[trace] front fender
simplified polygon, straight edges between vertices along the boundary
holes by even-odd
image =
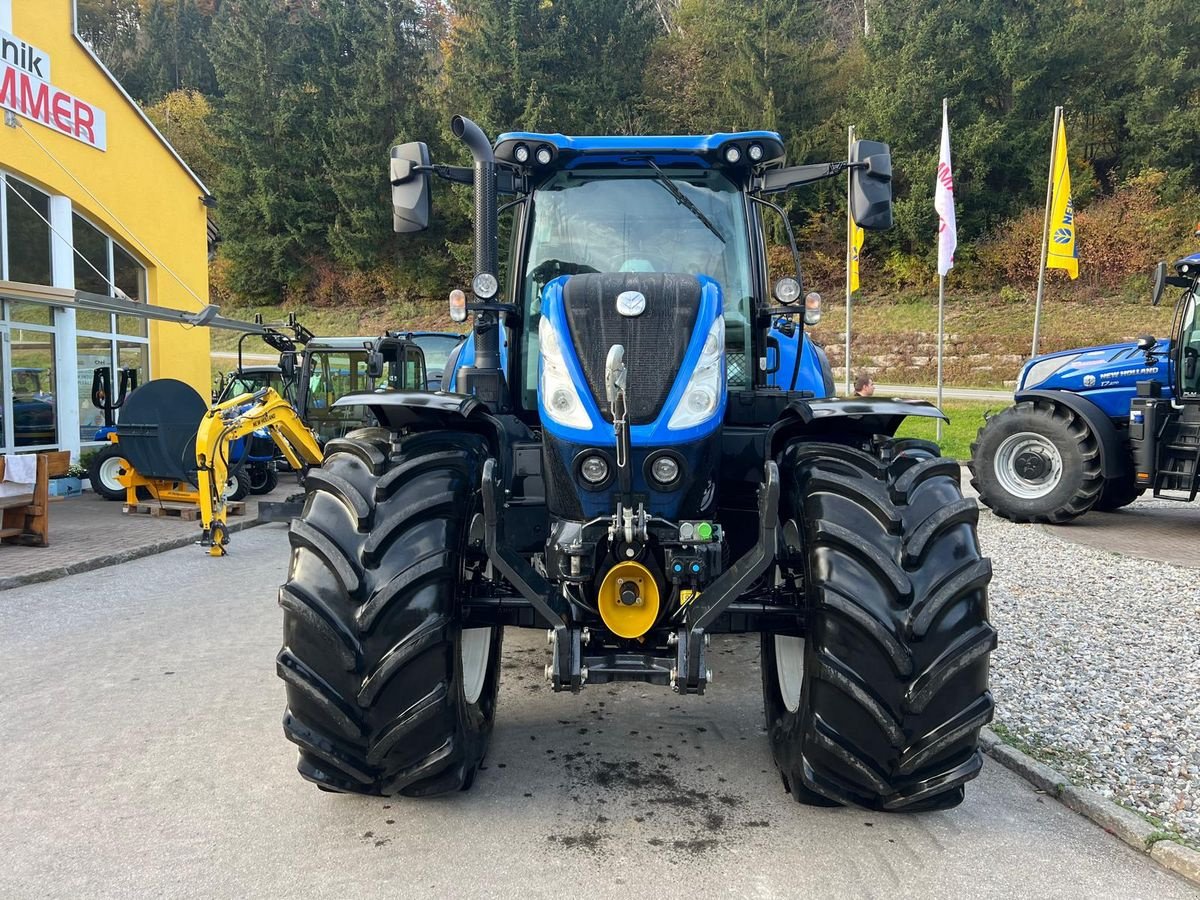
[[[1014,397],[1014,402],[1031,401],[1041,399],[1064,406],[1084,419],[1099,445],[1099,454],[1103,475],[1107,480],[1130,477],[1130,461],[1123,437],[1107,414],[1097,405],[1085,397],[1068,391],[1043,390],[1018,391]]]
[[[846,443],[848,438],[854,441],[868,439],[875,435],[893,435],[906,417],[915,416],[948,420],[947,416],[933,404],[919,400],[856,398],[796,400],[787,406],[777,422],[772,427],[768,445],[772,454],[782,449],[788,440],[798,437]]]
[[[469,421],[481,419],[487,412],[486,408],[475,396],[441,391],[382,391],[350,394],[336,400],[333,407],[352,406],[366,406],[381,425],[393,431],[416,427],[446,428],[461,431]]]

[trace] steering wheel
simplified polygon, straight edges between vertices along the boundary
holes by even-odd
[[[548,259],[541,263],[528,273],[528,277],[543,285],[562,275],[596,274],[599,270],[584,264],[563,261],[556,259]]]

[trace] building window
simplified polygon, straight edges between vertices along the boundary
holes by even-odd
[[[51,259],[51,232],[49,224],[49,196],[35,188],[10,176],[3,176],[4,226],[4,278],[13,281],[47,285],[52,284]]]
[[[93,403],[92,388],[95,369],[109,368],[109,382],[114,396],[119,390],[121,369],[135,370],[138,384],[143,384],[149,378],[149,352],[145,319],[138,316],[127,316],[80,309],[76,315],[80,425],[80,441],[85,444],[96,441],[99,430],[105,426],[107,419],[104,409]],[[146,300],[146,270],[127,250],[79,214],[74,212],[72,225],[74,245],[77,253],[75,265],[75,282],[77,290],[142,302]],[[102,402],[114,403],[118,396],[99,398]],[[119,420],[119,410],[110,417]]]

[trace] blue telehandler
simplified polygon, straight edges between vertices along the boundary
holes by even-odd
[[[979,553],[976,504],[961,497],[958,466],[926,442],[893,438],[904,417],[942,415],[924,402],[833,398],[828,368],[806,334],[820,299],[805,295],[791,228],[772,196],[849,171],[852,215],[866,229],[892,223],[890,154],[885,144],[859,140],[846,161],[788,167],[780,135],[765,131],[688,136],[576,137],[510,132],[492,143],[472,121],[456,116],[451,128],[473,155],[471,168],[434,164],[423,142],[393,147],[390,163],[394,225],[402,233],[427,228],[433,178],[474,186],[474,274],[470,292],[451,291],[451,318],[472,321],[471,337],[442,382],[453,391],[380,390],[339,400],[369,407],[380,424],[328,442],[324,464],[308,474],[304,512],[291,526],[292,563],[279,595],[286,625],[277,670],[287,686],[284,734],[300,748],[300,775],[329,791],[423,796],[470,788],[486,749],[496,709],[504,628],[547,628],[551,648],[544,675],[555,692],[614,682],[645,682],[696,695],[711,686],[710,634],[760,634],[764,701],[770,745],[786,788],[800,802],[910,811],[953,807],[982,766],[977,733],[993,714],[987,668],[997,635],[986,617],[990,562]],[[777,216],[797,261],[794,273],[768,284],[764,219]],[[511,216],[506,266],[499,265],[500,211]]]
[[[1197,413],[1200,385],[1200,339],[1195,321],[1195,292],[1200,273],[1200,253],[1174,261],[1169,272],[1165,261],[1156,267],[1152,303],[1157,307],[1167,286],[1184,287],[1175,310],[1171,339],[1159,340],[1146,334],[1134,342],[1070,350],[1034,357],[1021,369],[1014,406],[988,418],[972,446],[972,482],[982,501],[999,516],[1018,522],[1065,523],[1091,510],[1112,511],[1128,505],[1148,489],[1157,497],[1191,502],[1197,495],[1197,461],[1200,456],[1200,417]]]

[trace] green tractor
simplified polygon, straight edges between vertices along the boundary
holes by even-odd
[[[905,416],[942,416],[928,403],[831,398],[828,364],[804,329],[820,316],[820,297],[805,294],[791,226],[771,196],[849,172],[852,216],[865,229],[887,228],[893,220],[888,146],[859,140],[847,161],[787,167],[780,135],[761,131],[682,137],[587,137],[512,132],[493,143],[468,119],[456,116],[451,126],[475,159],[472,168],[433,164],[423,143],[393,147],[390,170],[395,228],[408,233],[428,226],[432,177],[474,186],[475,271],[470,294],[451,292],[452,319],[473,319],[471,334],[443,377],[447,391],[387,390],[349,395],[337,403],[370,407],[379,424],[329,441],[323,466],[308,475],[303,513],[291,526],[291,565],[279,597],[286,621],[277,670],[287,686],[284,732],[300,749],[299,773],[327,791],[423,796],[468,789],[484,757],[496,711],[504,628],[548,629],[550,648],[545,676],[554,691],[576,692],[596,684],[645,681],[682,694],[704,694],[712,683],[710,634],[760,634],[765,710],[773,758],[797,801],[911,811],[952,807],[981,768],[978,731],[994,714],[987,673],[997,634],[986,618],[990,568],[976,537],[977,506],[960,494],[959,467],[927,442],[894,438]],[[769,285],[765,233],[773,216],[789,239],[796,272]],[[506,270],[499,268],[499,201],[513,216]]]

